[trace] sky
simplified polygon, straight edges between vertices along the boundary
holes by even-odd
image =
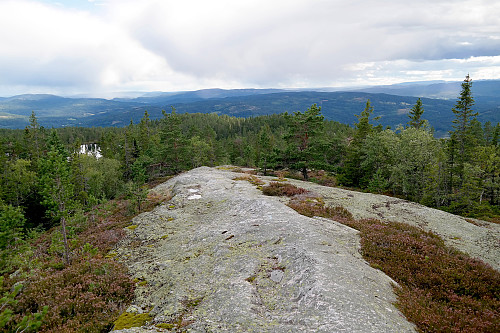
[[[486,0],[195,0],[0,0],[0,97],[26,93],[48,93],[62,95],[86,94],[100,96],[129,91],[179,91],[209,88],[306,88],[362,86],[433,80],[462,81],[469,72],[473,80],[500,79],[500,1]]]

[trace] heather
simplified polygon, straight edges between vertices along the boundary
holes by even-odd
[[[342,207],[326,207],[321,199],[297,198],[290,201],[289,206],[306,216],[319,216],[329,218],[347,225],[360,231],[362,255],[375,268],[380,269],[398,283],[395,289],[398,299],[397,306],[406,317],[422,332],[498,332],[500,328],[500,273],[481,261],[449,247],[437,235],[403,223],[389,222],[372,219],[356,220]]]
[[[20,265],[14,274],[6,274],[1,285],[3,295],[8,295],[13,285],[22,285],[12,301],[4,304],[8,316],[3,316],[4,330],[14,332],[26,328],[26,331],[53,332],[107,332],[113,328],[113,323],[126,308],[132,299],[135,285],[124,267],[113,259],[108,253],[117,242],[125,235],[124,228],[139,211],[135,211],[136,202],[122,198],[97,206],[91,211],[69,225],[69,229],[76,231],[70,233],[70,264],[65,264],[63,258],[64,249],[61,243],[59,228],[55,228],[41,235],[29,244],[29,251],[18,254],[27,257],[26,265]],[[148,211],[166,198],[159,195],[149,195],[141,205],[142,211]],[[39,324],[37,329],[31,324]],[[31,330],[26,323],[33,326]]]
[[[300,188],[288,183],[276,182],[271,182],[270,184],[265,186],[262,188],[262,192],[266,195],[273,196],[286,196],[291,197],[299,194],[303,194],[307,192],[307,190]]]

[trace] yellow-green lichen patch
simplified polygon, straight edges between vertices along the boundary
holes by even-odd
[[[111,251],[105,255],[106,260],[107,259],[111,259],[117,256],[118,254],[118,253],[114,251]]]
[[[145,286],[149,283],[142,277],[138,278],[136,278],[132,281],[139,286]]]
[[[149,313],[138,314],[126,312],[124,312],[114,323],[114,330],[126,329],[134,327],[140,327],[142,326],[152,319],[152,318],[149,314]]]
[[[251,283],[255,282],[254,281],[257,277],[257,275],[253,275],[245,279],[247,282]]]
[[[161,323],[154,325],[159,328],[171,330],[175,328],[176,326],[176,325],[169,323]]]

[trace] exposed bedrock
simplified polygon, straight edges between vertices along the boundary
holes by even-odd
[[[148,326],[124,330],[119,332],[156,332],[158,327],[181,327],[190,332],[415,332],[414,326],[406,321],[393,304],[395,297],[391,285],[393,281],[380,271],[369,266],[359,253],[359,236],[356,230],[330,220],[302,216],[284,204],[279,198],[265,196],[253,185],[246,181],[234,180],[238,173],[204,167],[179,175],[156,187],[153,191],[172,193],[173,198],[150,212],[139,215],[131,222],[138,227],[129,229],[127,238],[121,242],[115,251],[119,260],[126,264],[137,283],[136,297],[128,312],[148,312],[153,319]],[[351,192],[327,192],[337,190],[310,184],[309,188],[334,201],[346,202],[345,207],[354,214],[361,215],[351,206]],[[369,203],[370,213],[377,214],[377,204]],[[339,199],[336,193],[341,193],[347,199]]]

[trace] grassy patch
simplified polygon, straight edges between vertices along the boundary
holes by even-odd
[[[315,197],[307,197],[305,198],[300,198],[297,200],[291,200],[288,206],[292,208],[301,214],[310,217],[316,216],[321,217],[329,218],[339,222],[346,223],[353,219],[352,214],[346,209],[340,206],[332,207],[326,206],[321,198]]]
[[[397,306],[409,321],[413,322],[421,332],[500,332],[500,273],[480,260],[470,258],[465,254],[446,246],[441,238],[434,234],[404,223],[384,222],[377,220],[355,220],[341,208],[324,207],[321,200],[303,200],[290,203],[290,207],[305,215],[327,217],[343,223],[360,231],[362,252],[363,256],[372,266],[383,271],[400,285],[395,290],[398,296]]]
[[[236,172],[236,173],[240,173],[244,171],[238,166],[225,165],[223,166],[217,166],[216,169],[220,170]]]

